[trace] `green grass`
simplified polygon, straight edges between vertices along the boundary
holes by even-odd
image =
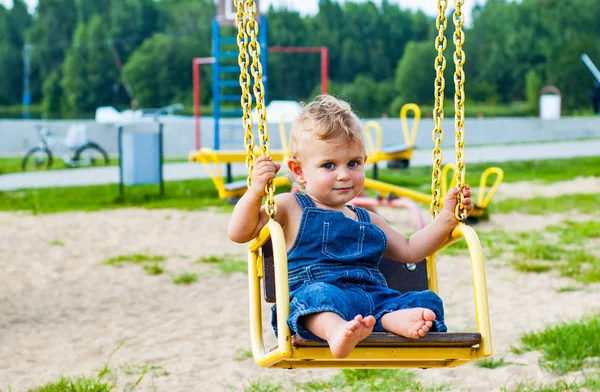
[[[243,361],[247,359],[253,358],[253,354],[251,349],[245,349],[241,348],[236,351],[236,355],[234,359],[237,361]]]
[[[584,243],[587,239],[594,238],[600,238],[600,222],[596,221],[578,222],[567,220],[561,226],[551,225],[546,228],[547,231],[558,234],[560,243],[572,244],[573,243]]]
[[[50,242],[47,244],[50,246],[64,246],[64,243],[58,240],[54,240]]]
[[[559,224],[550,226],[542,231],[518,232],[510,232],[499,230],[479,232],[479,238],[487,259],[492,259],[502,256],[507,258],[516,270],[523,272],[540,273],[556,270],[562,276],[571,278],[582,284],[600,282],[600,257],[588,250],[591,241],[595,241],[600,238],[599,224],[595,220],[579,222],[567,220]],[[445,254],[456,255],[463,255],[467,254],[466,242],[461,240],[449,247],[441,251]],[[570,291],[577,290],[577,288],[566,288],[562,291]]]
[[[493,211],[501,213],[517,212],[525,214],[540,215],[544,215],[550,213],[563,213],[572,211],[576,211],[583,214],[598,214],[598,205],[600,205],[600,193],[596,194],[572,194],[553,197],[537,197],[529,199],[513,198],[509,198],[501,201],[493,202]]]
[[[578,177],[600,177],[600,157],[584,157],[580,158],[537,160],[479,163],[467,163],[466,182],[474,188],[478,187],[482,172],[492,166],[500,167],[504,172],[503,182],[508,183],[523,181],[537,181],[547,184],[569,180]],[[411,167],[405,170],[398,170],[379,168],[379,180],[430,194],[431,184],[431,167]],[[493,180],[496,176],[490,176],[489,181]]]
[[[187,210],[199,209],[213,206],[227,212],[233,208],[219,198],[211,179],[165,182],[165,196],[159,196],[157,185],[125,187],[125,197],[119,196],[119,188],[117,184],[77,187],[30,189],[0,192],[0,211],[29,211],[35,214],[74,211],[94,211],[129,207],[158,208],[171,208]],[[600,176],[600,157],[582,158],[476,164],[470,164],[467,173],[467,182],[474,186],[478,184],[481,173],[489,166],[496,165],[504,169],[506,182],[523,181],[541,181],[546,183],[567,180],[580,176]],[[577,209],[583,213],[596,212],[596,207],[600,201],[600,195],[568,195],[555,198],[509,199],[493,203],[491,207],[494,211],[503,212],[516,211],[525,213],[544,214],[550,211],[563,212]],[[403,186],[429,194],[431,181],[431,169],[427,167],[418,167],[405,170],[380,170],[380,180]]]
[[[514,388],[508,389],[505,387],[500,390],[503,392],[572,392],[579,391],[583,388],[588,388],[587,391],[597,391],[600,385],[598,376],[592,376],[581,382],[568,382],[561,380],[554,383],[544,384],[538,384],[520,383]]]
[[[166,257],[161,255],[152,256],[144,254],[132,254],[130,255],[121,255],[114,257],[110,258],[104,262],[104,264],[117,266],[121,266],[126,263],[136,264],[140,264],[161,262],[167,259]]]
[[[160,265],[161,264],[156,263],[152,264],[142,266],[146,272],[150,275],[159,275],[165,272],[164,268]]]
[[[61,377],[58,381],[49,383],[41,387],[30,389],[29,392],[110,392],[115,390],[115,386],[110,383],[90,378],[84,377],[71,378],[67,377]]]
[[[491,369],[495,369],[500,367],[509,365],[510,363],[505,361],[504,357],[500,357],[496,359],[492,357],[488,357],[475,362],[475,366],[482,368]]]
[[[185,285],[191,284],[197,282],[199,278],[198,274],[194,273],[183,273],[173,278],[172,280],[174,284],[187,284]]]
[[[333,377],[331,380],[323,381],[295,382],[293,391],[306,392],[335,391],[372,391],[385,392],[400,391],[423,392],[446,391],[452,390],[449,386],[443,385],[432,387],[426,387],[416,380],[416,373],[411,371],[390,369],[375,370],[365,369],[344,369]],[[281,384],[272,382],[265,379],[261,379],[250,382],[244,389],[245,392],[258,392],[285,391]]]
[[[127,264],[141,265],[148,275],[159,275],[164,273],[164,268],[159,264],[167,259],[165,256],[159,255],[152,256],[143,254],[132,254],[130,255],[121,255],[114,257],[108,259],[100,264],[115,266],[120,267]]]
[[[0,192],[0,211],[29,211],[35,214],[74,211],[95,211],[131,207],[140,207],[149,209],[172,208],[186,210],[195,210],[214,206],[224,211],[231,211],[232,207],[224,201],[220,200],[211,179],[165,182],[165,196],[158,195],[158,186],[145,185],[126,187],[123,199],[119,194],[119,186],[115,184],[94,186],[34,189]]]
[[[22,172],[21,165],[24,154],[23,156],[13,157],[0,157],[0,174],[18,173]],[[50,170],[77,170],[77,168],[73,168],[66,166],[60,156],[54,155],[53,158],[53,163]],[[190,159],[186,157],[164,157],[164,163],[169,163],[186,162]],[[119,157],[109,157],[109,166],[119,166]]]
[[[238,255],[228,254],[223,255],[211,255],[202,257],[197,260],[196,259],[196,263],[205,264],[211,264],[215,266],[218,270],[225,274],[229,274],[237,272],[247,273],[248,269],[247,261],[243,259]]]
[[[580,370],[587,365],[600,366],[600,338],[600,313],[576,322],[565,323],[546,328],[540,332],[526,334],[520,338],[522,351],[531,351],[535,350],[541,352],[540,367],[547,370],[554,371],[560,374],[565,374],[572,371]]]

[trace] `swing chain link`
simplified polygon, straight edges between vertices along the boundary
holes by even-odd
[[[241,105],[243,109],[243,115],[242,119],[243,125],[245,131],[244,144],[246,151],[246,166],[248,170],[247,187],[250,188],[252,177],[252,173],[254,165],[254,149],[253,124],[251,115],[252,101],[252,96],[250,93],[249,88],[251,81],[250,76],[248,72],[249,60],[247,48],[248,37],[246,31],[247,18],[244,13],[243,4],[243,0],[234,0],[237,10],[236,23],[238,32],[237,35],[237,42],[239,50],[238,58],[238,62],[240,69],[239,81],[241,89]]]
[[[454,57],[455,71],[454,75],[455,93],[455,137],[456,169],[455,173],[456,185],[462,191],[464,188],[465,169],[464,152],[464,144],[465,96],[464,85],[466,76],[463,68],[466,58],[463,48],[465,37],[462,27],[464,22],[464,15],[462,12],[462,6],[465,0],[454,0],[455,7],[455,11],[453,15],[453,21],[455,26],[455,30],[453,40],[455,47]],[[466,212],[463,203],[463,195],[462,192],[457,195],[457,204],[455,210],[455,216],[460,222],[464,222],[466,218]]]
[[[432,154],[433,167],[432,172],[432,182],[431,186],[432,196],[432,200],[430,206],[430,213],[434,218],[438,215],[440,207],[440,170],[442,158],[441,144],[443,140],[443,132],[442,125],[444,117],[444,96],[445,84],[444,71],[446,67],[446,60],[443,54],[447,44],[446,38],[444,34],[447,26],[447,20],[445,16],[447,5],[446,0],[438,0],[438,15],[436,18],[436,26],[438,34],[435,40],[435,46],[438,53],[434,63],[436,71],[436,76],[434,84],[434,99],[435,103],[433,112],[434,128],[432,136],[434,147]]]
[[[247,20],[247,34],[250,38],[249,51],[252,58],[251,71],[254,81],[253,89],[258,117],[259,140],[263,156],[270,156],[269,148],[268,129],[266,118],[266,109],[264,99],[264,86],[262,80],[263,72],[262,65],[260,61],[261,48],[258,39],[259,27],[255,18],[257,10],[257,6],[254,0],[246,0],[244,6],[244,10]],[[265,208],[266,212],[272,220],[275,216],[277,211],[277,207],[274,201],[275,186],[272,179],[268,181],[265,190],[267,198]]]

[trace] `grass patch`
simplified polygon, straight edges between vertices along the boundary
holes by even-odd
[[[110,258],[104,262],[104,264],[117,266],[121,266],[127,263],[136,264],[153,263],[165,261],[166,257],[161,255],[153,256],[148,255],[144,254],[132,254],[130,255],[121,255],[114,257]]]
[[[575,391],[579,390],[578,384],[574,382],[568,383],[562,380],[552,384],[535,384],[519,383],[516,388],[508,390],[505,386],[500,390],[503,392],[562,392]]]
[[[156,263],[152,264],[142,266],[146,272],[150,275],[159,275],[165,272],[164,268],[160,265],[161,264]]]
[[[475,366],[482,368],[491,369],[495,369],[504,366],[508,365],[509,363],[505,361],[504,357],[500,357],[496,359],[492,357],[488,357],[475,362]]]
[[[165,182],[165,196],[160,196],[156,185],[143,185],[126,187],[125,197],[120,197],[118,184],[100,185],[96,186],[29,189],[0,192],[0,211],[29,211],[34,214],[73,211],[97,211],[101,210],[134,207],[140,207],[150,209],[172,208],[184,210],[195,210],[215,206],[224,211],[231,211],[232,207],[224,201],[219,199],[217,192],[211,180],[207,179]]]
[[[160,263],[166,260],[166,256],[158,255],[152,256],[144,254],[133,254],[129,255],[121,255],[114,257],[110,258],[101,264],[114,266],[121,267],[125,264],[141,265],[148,275],[159,275],[164,273],[164,268],[158,263]]]
[[[576,286],[565,286],[557,289],[556,288],[556,292],[559,293],[574,292],[579,291],[582,289]]]
[[[215,266],[219,271],[225,274],[229,274],[237,272],[246,273],[248,269],[247,260],[241,259],[239,255],[226,254],[224,255],[212,255],[200,257],[195,263],[207,264],[211,264]]]
[[[561,275],[573,278],[580,282],[585,284],[600,281],[600,258],[593,254],[589,253],[582,249],[566,253],[566,262],[560,266],[560,271]]]
[[[50,246],[64,246],[64,243],[58,240],[54,240],[50,242],[47,244]]]
[[[22,172],[21,165],[24,154],[23,156],[11,157],[0,157],[0,174],[18,173]],[[64,161],[55,153],[52,166],[50,170],[77,170],[77,168],[72,168],[64,164]],[[190,160],[186,157],[164,157],[164,163],[170,163],[187,162]],[[109,157],[109,166],[119,166],[119,157]]]
[[[61,377],[58,381],[49,383],[43,386],[29,390],[29,392],[109,392],[114,391],[115,387],[114,384],[91,378],[83,377],[72,378],[66,377]]]
[[[600,221],[575,222],[566,220],[560,226],[554,225],[546,227],[546,230],[550,232],[558,235],[559,242],[562,244],[584,243],[587,239],[596,238],[600,238]]]
[[[228,212],[233,208],[220,199],[210,178],[200,180],[174,181],[165,182],[165,196],[157,195],[157,185],[127,187],[124,199],[119,196],[118,184],[78,187],[30,189],[0,192],[0,211],[30,211],[35,214],[71,211],[92,211],[130,207],[157,208],[169,208],[192,210],[214,206]],[[527,181],[540,181],[546,183],[568,180],[581,176],[589,176],[600,177],[600,157],[505,162],[493,163],[474,163],[469,165],[466,181],[473,185],[478,184],[481,175],[485,169],[491,166],[501,167],[505,171],[504,182]],[[494,210],[500,212],[515,211],[541,214],[561,208],[559,212],[576,208],[583,212],[592,212],[600,200],[600,194],[592,200],[578,200],[583,195],[571,195],[544,201],[540,198],[528,200],[510,199],[494,204]],[[383,181],[429,194],[431,181],[431,167],[413,167],[403,170],[381,169],[379,179]],[[20,158],[0,158],[0,166],[5,173],[20,165]],[[186,161],[182,158],[171,158],[170,161]],[[563,204],[557,208],[556,203]]]
[[[448,386],[444,385],[432,387],[426,387],[416,380],[416,373],[411,371],[391,369],[380,369],[376,370],[366,369],[344,369],[332,379],[328,381],[313,381],[305,383],[298,383],[295,386],[298,391],[306,391],[314,392],[326,390],[327,391],[340,391],[344,390],[361,391],[379,391],[383,392],[400,391],[426,392],[441,391],[448,391],[452,389]]]
[[[522,351],[541,351],[540,367],[552,371],[562,374],[581,369],[589,362],[595,362],[598,366],[600,355],[600,339],[596,338],[600,335],[600,314],[579,321],[560,324],[552,327],[548,327],[540,332],[527,334],[521,337]]]
[[[572,194],[553,197],[535,197],[530,199],[510,198],[503,200],[494,203],[494,211],[501,213],[517,212],[525,214],[540,215],[544,215],[550,213],[563,213],[573,211],[577,211],[583,214],[598,214],[597,206],[600,204],[600,193],[598,194]]]
[[[546,231],[514,232],[508,232],[500,230],[478,233],[482,247],[490,259],[503,255],[508,255],[510,261],[515,269],[522,272],[541,273],[556,270],[563,276],[574,279],[578,282],[585,284],[600,282],[600,257],[586,250],[590,239],[600,238],[599,225],[597,221],[575,222],[567,220],[559,225],[550,226]],[[466,241],[459,241],[443,252],[454,254],[462,252],[466,253]]]
[[[172,280],[174,284],[184,284],[188,285],[194,283],[199,280],[199,276],[195,273],[183,273],[172,279],[174,280]]]
[[[243,361],[247,359],[253,358],[253,355],[252,350],[248,349],[243,349],[241,348],[236,351],[236,355],[234,359],[237,361]]]
[[[569,180],[578,177],[600,177],[600,157],[580,157],[579,158],[517,161],[477,163],[469,163],[467,170],[466,182],[474,186],[478,185],[482,174],[490,166],[500,167],[504,172],[503,182],[508,183],[523,181],[535,181],[547,184]],[[431,166],[411,167],[405,170],[398,170],[379,168],[379,180],[430,194],[431,180]],[[496,177],[491,175],[490,180]]]

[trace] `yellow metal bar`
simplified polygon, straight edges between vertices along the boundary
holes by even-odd
[[[287,322],[289,314],[289,297],[288,276],[287,257],[285,240],[282,228],[275,220],[270,219],[257,237],[249,243],[249,275],[250,299],[251,341],[252,350],[255,361],[259,366],[268,367],[292,355],[291,340],[291,334]],[[256,265],[261,247],[266,243],[270,237],[272,242],[275,273],[276,297],[286,299],[278,301],[277,308],[278,348],[270,352],[265,351],[262,332],[261,299],[260,281]]]
[[[491,331],[487,291],[487,287],[483,253],[479,239],[475,231],[470,227],[463,224],[458,224],[452,234],[453,238],[455,236],[454,232],[465,238],[469,250],[472,273],[477,329],[481,336],[480,350],[483,356],[490,356],[492,352]]]
[[[414,361],[425,360],[429,361],[434,360],[441,360],[443,361],[461,359],[474,359],[478,358],[477,347],[463,347],[459,348],[455,347],[395,347],[391,346],[371,347],[359,347],[354,348],[348,357],[344,358],[344,361],[381,360]],[[293,360],[336,360],[327,346],[323,347],[293,347]]]
[[[436,255],[437,254],[433,253],[426,258],[426,263],[428,283],[428,288],[433,291],[439,295],[439,288],[437,274],[437,270]]]
[[[200,150],[190,152],[189,158],[192,162],[196,161],[200,161],[209,151],[213,151],[210,154],[216,158],[217,162],[223,163],[246,162],[246,152],[242,150],[221,150],[215,151],[208,148],[203,148]],[[270,155],[274,161],[284,161],[284,152],[271,150]],[[256,156],[262,155],[259,148],[255,148]]]
[[[364,188],[371,190],[375,190],[384,193],[390,193],[398,197],[406,197],[418,202],[429,204],[431,200],[431,196],[415,191],[395,185],[390,184],[369,178],[365,178]]]
[[[339,368],[382,369],[407,368],[438,368],[455,367],[472,360],[462,361],[457,360],[453,361],[390,361],[386,360],[380,361],[367,360],[363,361],[345,361],[341,360],[333,361],[294,361],[284,360],[275,364],[272,368],[292,369],[299,368]]]
[[[421,111],[419,106],[413,103],[408,103],[403,105],[400,111],[400,115],[402,126],[404,136],[405,144],[410,147],[414,146],[415,141],[421,115]],[[407,111],[412,110],[414,115],[413,126],[409,133],[407,118]]]
[[[287,134],[284,121],[284,117],[282,116],[279,123],[280,137],[281,140],[283,159],[281,160],[286,161],[290,159],[291,159],[291,153],[287,139]]]

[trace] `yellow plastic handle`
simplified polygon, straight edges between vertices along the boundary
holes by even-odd
[[[498,167],[490,167],[484,171],[481,177],[480,182],[477,204],[479,207],[486,208],[494,195],[503,179],[504,175],[503,170]],[[496,178],[490,189],[486,195],[486,192],[488,177],[493,174],[496,174]]]
[[[368,155],[375,154],[381,151],[381,142],[382,144],[381,135],[381,126],[375,121],[368,121],[365,126],[365,132],[367,144],[367,150]],[[372,137],[371,132],[371,128],[375,129],[376,133],[376,143],[374,143]]]
[[[403,105],[400,111],[400,115],[404,137],[405,144],[408,146],[413,146],[415,142],[417,131],[419,124],[421,116],[421,111],[419,106],[413,103],[408,103]],[[407,113],[410,110],[414,111],[413,112],[414,117],[412,129],[409,131],[408,123],[407,118]]]

